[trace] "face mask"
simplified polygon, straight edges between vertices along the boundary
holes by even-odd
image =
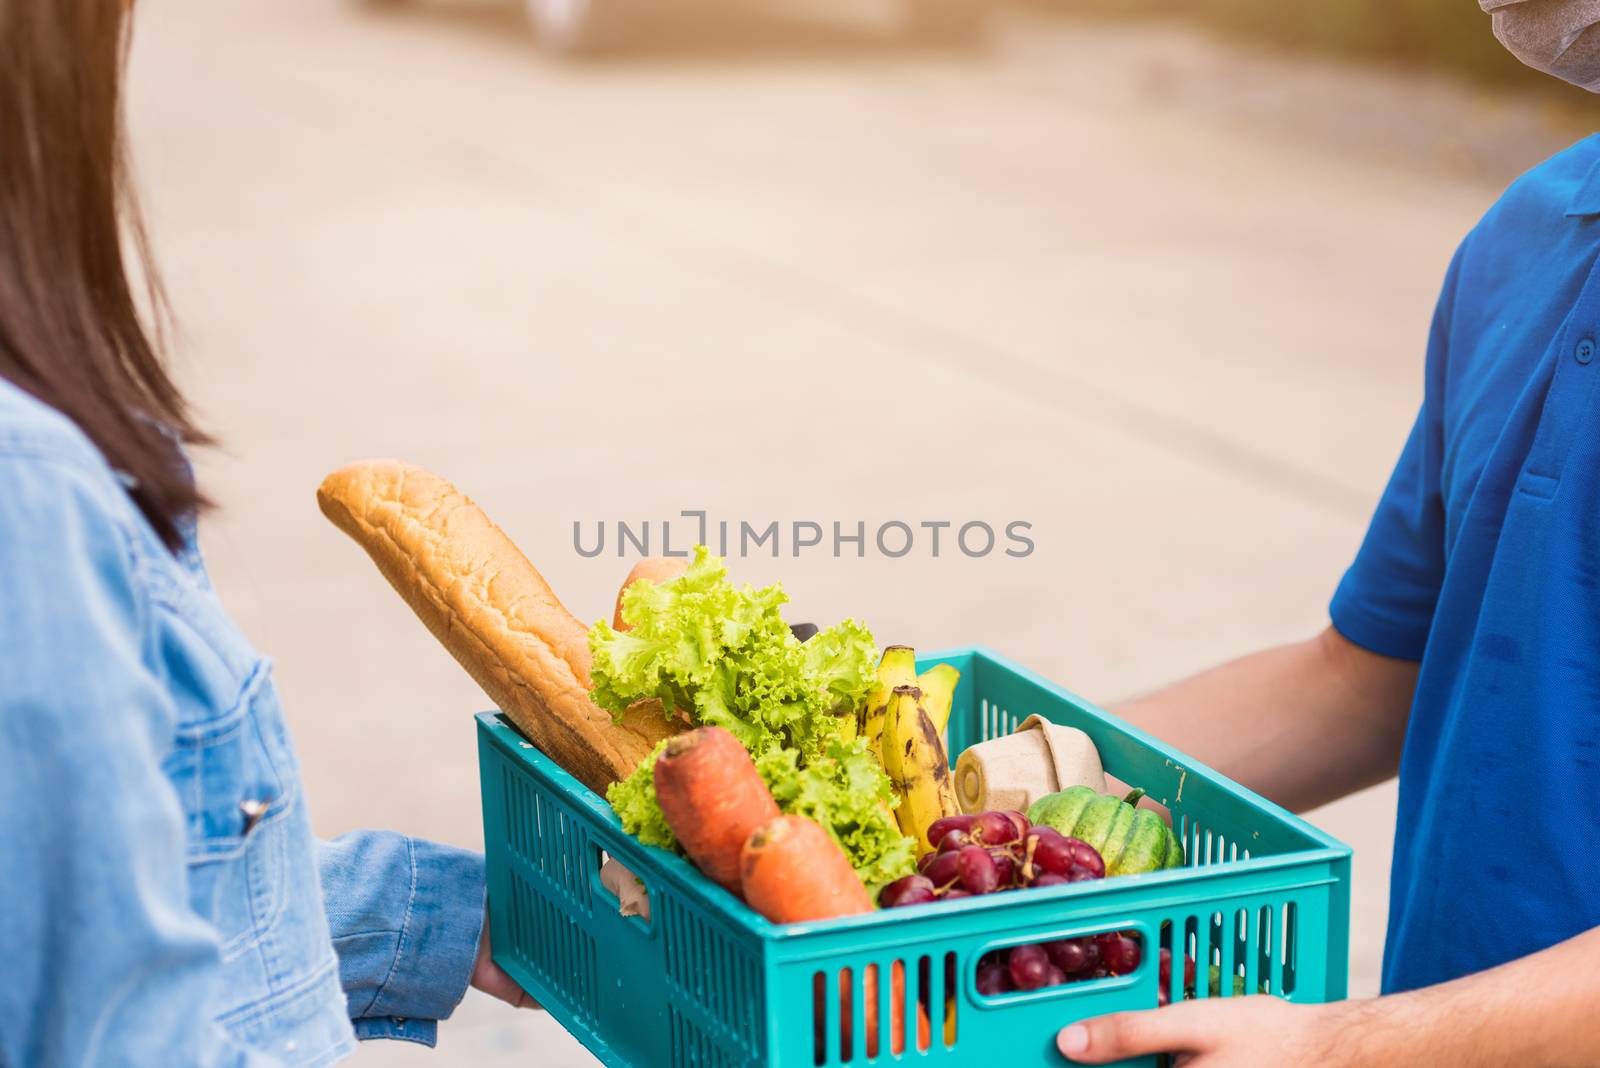
[[[1600,0],[1479,0],[1481,8],[1491,15],[1494,35],[1516,58],[1527,65],[1593,92],[1600,92]]]

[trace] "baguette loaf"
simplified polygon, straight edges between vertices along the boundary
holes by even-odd
[[[539,572],[484,512],[449,482],[419,467],[389,459],[351,464],[327,476],[316,494],[323,513],[367,551],[385,577],[433,634],[534,744],[590,789],[603,794],[608,785],[628,776],[660,741],[682,727],[663,718],[658,702],[642,703],[628,710],[620,724],[589,699],[591,658],[585,626],[564,607]]]

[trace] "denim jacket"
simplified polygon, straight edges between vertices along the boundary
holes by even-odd
[[[99,452],[67,419],[0,379],[0,1068],[281,1068],[328,1065],[351,1051],[355,1037],[392,1037],[433,1044],[436,1020],[447,1017],[466,989],[483,921],[484,879],[481,855],[384,832],[357,832],[323,843],[312,836],[297,763],[266,660],[256,654],[217,601],[192,543],[175,556],[162,545]]]

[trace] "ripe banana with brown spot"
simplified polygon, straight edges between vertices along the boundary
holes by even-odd
[[[899,686],[894,689],[886,715],[883,743],[885,769],[901,800],[895,812],[901,831],[916,841],[919,852],[928,850],[927,830],[935,820],[960,812],[951,776],[946,753],[933,719],[922,705],[922,691],[915,686]]]
[[[915,652],[911,647],[896,645],[884,649],[877,672],[877,682],[869,693],[861,714],[862,718],[858,732],[859,736],[867,738],[869,749],[887,766],[883,753],[882,744],[888,707],[893,697],[896,687],[914,685],[916,681]]]

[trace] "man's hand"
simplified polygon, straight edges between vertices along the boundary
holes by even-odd
[[[471,986],[480,990],[517,1008],[538,1009],[542,1007],[491,959],[489,925],[486,919],[470,982]]]
[[[1318,1068],[1339,1068],[1355,1062],[1340,1059],[1338,1015],[1350,1013],[1350,1003],[1321,1006],[1296,1006],[1269,995],[1187,1001],[1160,1009],[1102,1017],[1063,1028],[1056,1042],[1061,1053],[1076,1064],[1103,1064],[1160,1053],[1177,1053],[1176,1068],[1260,1068],[1271,1065],[1303,1065]]]
[[[1151,1011],[1113,1015],[1068,1026],[1058,1034],[1058,1048],[1070,1061],[1099,1065],[1162,1052],[1176,1053],[1178,1068],[1258,1068],[1280,1064],[1316,1068],[1414,1068],[1419,1065],[1447,1065],[1453,1068],[1589,1068],[1600,1064],[1600,1027],[1594,1026],[1595,1005],[1600,1003],[1600,927],[1525,958],[1446,984],[1396,995],[1316,1006],[1292,1005],[1269,995],[1188,1001]]]

